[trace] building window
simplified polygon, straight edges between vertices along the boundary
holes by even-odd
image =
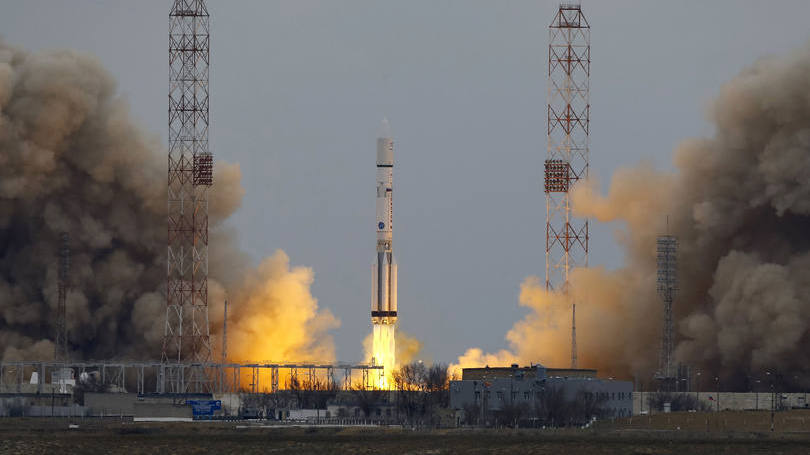
[[[512,391],[511,394],[511,401],[513,402],[517,400],[517,393],[516,391]]]
[[[480,402],[481,396],[481,392],[479,391],[475,391],[475,402],[478,403]]]
[[[523,395],[524,395],[524,401],[529,401],[530,399],[531,393],[527,391],[525,391]]]
[[[504,401],[504,395],[502,391],[498,391],[497,394],[497,398],[502,401]]]

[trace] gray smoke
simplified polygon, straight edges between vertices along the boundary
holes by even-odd
[[[623,308],[627,313],[622,324],[582,328],[583,333],[594,330],[595,344],[619,337],[625,346],[605,357],[621,372],[652,371],[659,345],[661,304],[655,295],[655,237],[666,230],[665,219],[669,215],[669,231],[680,238],[679,269],[681,290],[674,306],[678,335],[676,358],[695,367],[739,378],[750,372],[775,371],[788,378],[807,370],[810,358],[807,347],[810,340],[810,230],[810,48],[806,47],[787,55],[762,59],[726,84],[708,114],[716,129],[713,137],[685,142],[674,151],[675,173],[658,172],[644,166],[620,171],[614,176],[608,196],[595,195],[594,185],[582,188],[575,196],[575,206],[578,212],[600,219],[625,221],[627,228],[619,234],[627,252],[627,267],[611,274],[609,281],[624,288],[620,295],[623,302],[601,303],[597,295],[589,299],[595,307]]]
[[[646,165],[616,171],[607,195],[600,195],[595,181],[580,184],[572,195],[575,214],[602,221],[620,221],[617,240],[625,249],[625,266],[612,271],[599,267],[576,269],[571,274],[571,295],[577,303],[578,363],[608,376],[637,377],[646,383],[657,369],[663,321],[663,305],[656,293],[656,236],[668,233],[678,236],[680,291],[674,305],[677,360],[703,372],[704,379],[720,375],[725,386],[748,390],[745,381],[769,370],[786,382],[808,384],[810,359],[810,213],[810,46],[787,55],[762,59],[726,84],[709,112],[716,131],[713,137],[683,142],[674,153],[675,172],[659,172]],[[567,366],[570,356],[571,303],[559,294],[546,292],[541,280],[530,276],[521,286],[520,303],[531,311],[505,335],[510,348],[489,354],[473,347],[460,356],[455,367],[537,362],[552,366]]]
[[[117,94],[115,81],[92,56],[69,51],[29,53],[0,41],[0,258],[0,359],[51,359],[56,315],[59,232],[69,232],[72,256],[71,289],[66,303],[70,350],[74,358],[159,358],[165,313],[167,220],[166,151],[157,137],[144,134],[129,117],[127,102]],[[305,312],[295,320],[284,320],[287,326],[307,335],[275,349],[278,358],[312,352],[325,361],[333,355],[333,345],[327,331],[338,323],[328,312],[321,311],[309,292],[313,272],[305,268],[291,268],[283,251],[266,260],[262,267],[252,268],[222,223],[240,204],[243,193],[238,165],[215,164],[215,184],[210,194],[210,292],[212,331],[216,335],[222,322],[221,311],[226,290],[235,294],[230,313],[235,355],[239,355],[240,338],[249,338],[253,330],[250,311],[264,311],[267,324],[279,323],[281,315],[291,312]],[[279,296],[252,305],[259,291]],[[284,298],[286,289],[295,289],[295,297]]]

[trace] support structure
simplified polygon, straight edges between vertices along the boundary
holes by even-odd
[[[662,391],[674,391],[677,386],[676,382],[679,376],[679,371],[674,364],[673,353],[674,349],[672,305],[678,289],[677,274],[677,239],[670,235],[658,236],[657,243],[657,291],[664,304],[662,337],[659,361],[659,368],[656,374],[656,378],[660,383]]]
[[[378,378],[383,375],[384,367],[380,365],[352,364],[348,363],[330,364],[218,363],[197,364],[184,362],[171,364],[154,361],[103,361],[99,362],[85,361],[74,362],[18,361],[0,361],[0,393],[46,392],[64,390],[64,385],[58,382],[62,377],[79,382],[91,379],[98,385],[104,386],[111,392],[135,392],[139,394],[155,393],[162,394],[169,389],[167,369],[179,370],[181,376],[191,377],[196,369],[202,367],[207,371],[213,372],[212,378],[229,378],[215,382],[208,392],[229,393],[243,392],[256,393],[273,393],[291,388],[292,381],[296,383],[295,387],[311,390],[320,390],[324,388],[350,390],[361,384],[368,386],[370,377]],[[34,371],[39,379],[33,384],[29,379]],[[298,381],[299,371],[308,378],[304,381]],[[359,369],[361,378],[359,384],[355,374]],[[289,379],[280,384],[279,377]]]
[[[168,120],[169,131],[168,172],[168,257],[167,302],[162,357],[164,363],[188,361],[199,363],[209,362],[211,358],[208,313],[208,192],[213,182],[213,162],[208,140],[209,124],[209,16],[204,0],[174,0],[169,17],[169,72],[170,78]],[[179,369],[167,368],[172,392],[203,391],[209,390],[207,373],[202,369],[185,372]]]
[[[546,197],[546,290],[560,292],[569,297],[572,313],[571,348],[571,368],[577,368],[576,334],[575,327],[575,302],[571,296],[569,277],[572,268],[588,266],[589,232],[588,220],[572,218],[570,193],[579,181],[588,177],[589,167],[589,110],[590,28],[579,4],[561,4],[549,28],[547,115],[547,156],[544,167],[544,186]]]
[[[69,234],[63,231],[60,235],[60,243],[58,273],[58,293],[56,330],[54,360],[68,361],[67,335],[66,318],[66,300],[69,287],[70,254],[69,241]]]

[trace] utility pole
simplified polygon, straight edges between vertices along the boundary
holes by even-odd
[[[224,364],[227,362],[227,326],[228,304],[228,300],[225,298],[224,305],[223,328],[222,350],[221,355],[221,363]],[[224,368],[220,368],[220,392],[223,392],[225,388],[226,374]]]
[[[222,350],[221,363],[226,363],[227,357],[227,326],[228,306],[228,302],[227,298],[224,302],[224,308],[223,331],[223,335]]]

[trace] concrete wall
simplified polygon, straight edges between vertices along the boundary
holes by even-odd
[[[50,395],[52,393],[63,393],[59,384],[32,384],[25,382],[27,383],[15,384],[4,383],[6,384],[0,384],[0,393],[37,393]],[[72,393],[72,386],[67,386],[64,392],[68,393]]]
[[[215,393],[213,396],[213,400],[220,400],[222,405],[222,409],[221,413],[228,416],[234,416],[239,415],[239,411],[242,405],[242,401],[240,393],[227,393],[219,394]]]
[[[77,405],[72,406],[31,406],[26,409],[24,415],[30,417],[80,417],[88,415],[88,411],[86,407]]]
[[[0,397],[0,416],[23,415],[30,415],[30,408],[37,406],[47,408],[49,415],[52,405],[54,408],[61,407],[73,407],[72,396],[65,394],[50,394],[22,393],[20,394],[3,394]]]
[[[135,415],[135,403],[138,399],[138,395],[134,393],[108,393],[86,392],[84,395],[84,401],[85,407],[89,408],[92,416],[103,416],[118,415],[131,416]]]
[[[182,397],[146,396],[140,396],[134,393],[93,393],[89,392],[85,394],[85,406],[90,409],[90,414],[94,416],[114,416],[118,415],[140,417],[192,417],[192,411],[191,406],[185,404],[186,399]]]
[[[677,392],[672,395],[687,395],[699,400],[707,409],[717,410],[719,405],[719,410],[771,410],[773,402],[775,408],[807,407],[808,393],[776,393],[774,398],[770,392],[749,393],[719,392],[705,391],[707,392]],[[633,414],[638,415],[644,412],[650,412],[649,399],[657,392],[633,392]]]
[[[192,418],[193,414],[191,406],[185,405],[175,404],[167,402],[159,402],[139,401],[135,403],[135,417],[162,417],[185,418]]]

